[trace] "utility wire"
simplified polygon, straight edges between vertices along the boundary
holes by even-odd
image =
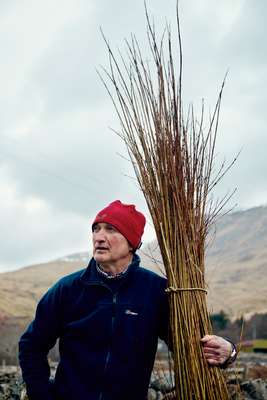
[[[104,182],[101,182],[101,180],[97,178],[97,179],[90,175],[85,174],[84,171],[79,170],[75,165],[75,167],[69,163],[64,162],[64,166],[71,168],[73,171],[74,169],[78,172],[79,176],[82,175],[87,179],[88,179],[95,182],[93,183],[100,184],[104,184]],[[35,154],[40,158],[42,158],[50,163],[51,161],[51,157],[43,152],[37,151],[39,150],[34,149]],[[6,139],[11,142],[20,144],[21,145],[20,141],[16,138],[12,137],[12,138],[4,134],[0,134],[0,140],[2,136],[3,137],[5,141]],[[26,161],[20,157],[20,159],[18,156],[18,159],[23,162],[28,163],[28,161]],[[9,153],[13,158],[17,157],[14,153]],[[63,179],[68,180],[68,179],[61,175]]]
[[[63,176],[59,174],[50,171],[42,167],[38,166],[34,163],[30,161],[26,161],[26,160],[10,152],[6,152],[5,150],[4,155],[2,151],[1,150],[0,155],[2,152],[2,155],[15,159],[29,167],[33,167],[38,170],[42,173],[49,176],[53,176],[53,177],[70,185],[78,187],[83,190],[84,190],[88,193],[89,189],[91,191],[92,189],[85,185],[80,184],[76,182],[74,182]]]

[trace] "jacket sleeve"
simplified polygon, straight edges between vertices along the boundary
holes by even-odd
[[[236,361],[238,353],[237,346],[232,341],[225,337],[224,338],[224,339],[231,343],[232,348],[230,356],[228,358],[220,367],[224,369],[228,367],[230,365]]]
[[[162,293],[160,307],[160,315],[159,334],[159,338],[163,340],[167,345],[169,348],[169,350],[172,350],[171,338],[170,321],[169,314],[170,316],[169,307],[169,302],[168,295],[165,291],[166,287],[166,279],[161,290]]]
[[[26,384],[27,393],[30,400],[53,400],[50,390],[51,385],[49,384],[50,370],[47,358],[48,351],[55,345],[57,339],[60,335],[61,318],[62,314],[61,305],[61,288],[58,282],[43,296],[37,306],[35,318],[21,337],[19,343],[19,358],[23,379]]]

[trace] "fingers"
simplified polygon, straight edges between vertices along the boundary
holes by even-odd
[[[206,358],[207,361],[209,365],[214,366],[219,366],[223,364],[223,360],[222,358],[218,359],[212,358],[207,358],[209,359]]]
[[[207,362],[211,365],[216,365],[218,366],[224,363],[225,361],[225,357],[220,354],[210,354],[204,353],[205,358]]]
[[[205,335],[202,339],[201,337],[201,342],[204,343],[208,342],[208,341],[212,340],[212,338],[216,335]]]
[[[203,349],[204,355],[207,361],[210,365],[217,365],[217,366],[222,364],[228,359],[230,354],[231,354],[231,347],[232,349],[231,343],[224,339],[224,338],[214,335],[205,335],[201,340],[202,346],[203,344]]]
[[[224,361],[224,357],[221,353],[219,348],[215,349],[210,347],[206,348],[205,347],[203,348],[204,356],[209,364],[212,365],[219,365],[223,363]]]
[[[203,344],[207,343],[211,345],[212,347],[216,346],[219,347],[221,343],[221,340],[225,341],[223,340],[226,340],[218,336],[214,335],[205,335],[201,340],[201,341]]]

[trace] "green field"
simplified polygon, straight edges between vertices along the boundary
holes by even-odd
[[[241,344],[241,350],[247,352],[259,352],[262,350],[263,353],[267,352],[267,339],[258,339],[251,341],[251,346],[242,346]]]

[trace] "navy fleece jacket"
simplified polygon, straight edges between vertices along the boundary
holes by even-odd
[[[166,280],[139,266],[140,260],[136,254],[127,272],[115,285],[98,273],[94,258],[90,262],[88,268],[65,277],[56,283],[43,297],[38,304],[35,318],[21,338],[19,344],[19,359],[30,400],[135,400],[145,400],[156,351],[158,338],[167,339],[168,315],[168,303],[165,291]],[[60,361],[57,370],[53,389],[49,382],[50,371],[47,360],[47,353],[54,345],[59,337]]]

